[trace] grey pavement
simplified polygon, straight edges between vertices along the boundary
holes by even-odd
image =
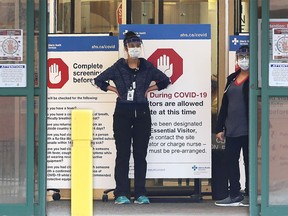
[[[101,216],[105,215],[114,216],[124,215],[153,216],[163,216],[161,215],[169,216],[189,216],[243,216],[249,216],[249,207],[221,207],[215,206],[214,201],[210,200],[204,200],[200,202],[180,203],[163,203],[155,202],[148,205],[131,204],[121,205],[117,205],[111,200],[107,201],[109,202],[94,201],[93,207],[93,211],[94,215]],[[60,200],[58,201],[51,201],[47,202],[47,216],[67,216],[71,215],[71,200]],[[84,216],[83,214],[78,216]]]

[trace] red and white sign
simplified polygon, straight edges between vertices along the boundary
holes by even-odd
[[[69,79],[69,69],[67,65],[65,64],[61,58],[50,58],[48,59],[47,78],[48,76],[47,82],[47,86],[50,88],[62,88]]]
[[[119,26],[120,37],[122,40],[123,33],[130,30],[136,32],[141,38],[143,42],[143,57],[149,61],[158,69],[167,75],[170,79],[172,84],[166,89],[159,91],[150,91],[148,95],[152,126],[147,155],[147,173],[146,178],[211,178],[211,66],[211,53],[210,26],[202,25],[136,25],[130,24]],[[134,178],[134,166],[133,155],[130,158],[130,164],[129,177]],[[119,46],[120,56],[125,56],[123,45],[123,41],[119,41]]]
[[[157,49],[148,59],[153,65],[159,69],[161,68],[161,65],[166,65],[167,63],[167,58],[169,61],[169,68],[162,70],[162,72],[166,73],[166,71],[171,70],[172,72],[170,78],[172,84],[176,82],[176,81],[183,73],[183,59],[172,49]],[[166,59],[166,63],[164,58],[162,62],[159,62],[159,59],[164,56]]]

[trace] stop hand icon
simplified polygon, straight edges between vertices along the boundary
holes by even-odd
[[[62,88],[69,79],[69,69],[67,65],[65,64],[61,58],[49,58],[48,61],[47,68],[48,66],[47,73],[47,78],[48,76],[47,82],[47,86],[50,88]]]
[[[167,75],[170,79],[172,84],[176,82],[180,77],[183,73],[183,60],[173,49],[169,48],[165,49],[157,49],[148,59],[152,64]]]

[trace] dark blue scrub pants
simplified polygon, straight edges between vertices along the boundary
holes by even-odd
[[[240,192],[241,187],[240,184],[240,174],[239,161],[241,148],[242,148],[245,170],[245,192],[249,194],[249,148],[248,150],[249,145],[249,141],[248,136],[242,136],[238,137],[226,137],[225,151],[226,155],[227,164],[228,172],[228,178],[230,185],[230,196],[233,198],[238,196]]]
[[[114,191],[115,198],[121,196],[125,196],[130,197],[130,184],[128,176],[129,170],[129,163],[131,152],[131,144],[133,148],[134,168],[134,195],[136,199],[140,196],[146,194],[146,190],[145,186],[147,165],[146,158],[149,140],[151,133],[151,119],[150,110],[148,104],[125,104],[117,103],[116,106],[113,118],[113,128],[116,147],[117,153],[116,152],[115,171],[115,175],[116,187]]]

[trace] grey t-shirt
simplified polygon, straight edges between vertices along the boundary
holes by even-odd
[[[228,106],[228,112],[225,125],[226,125],[226,136],[231,137],[237,137],[241,136],[248,135],[248,124],[246,114],[245,103],[242,89],[243,87],[244,81],[240,84],[235,84],[235,82],[232,82],[228,90],[227,94],[229,103]]]

